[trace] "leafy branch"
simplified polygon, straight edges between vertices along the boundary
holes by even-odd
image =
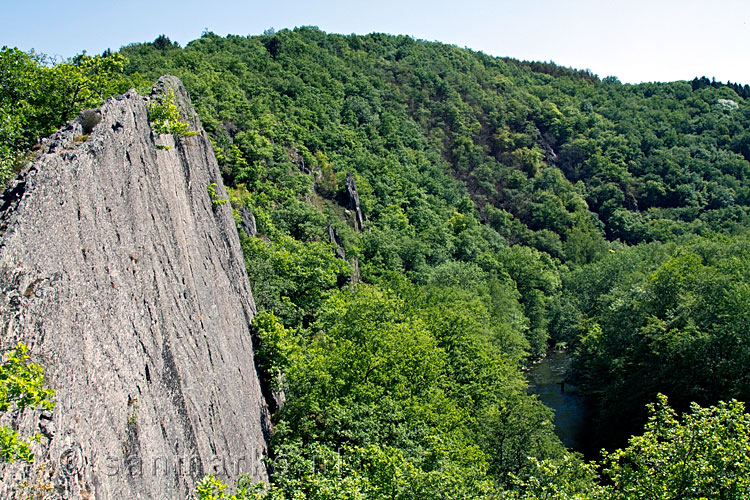
[[[175,95],[173,89],[168,89],[159,99],[157,103],[150,103],[148,111],[149,119],[152,125],[154,132],[159,135],[166,134],[171,134],[180,137],[190,137],[199,133],[195,130],[190,130],[190,125],[182,120],[177,106],[175,102]],[[157,146],[157,148],[169,150],[171,146]]]
[[[19,343],[16,349],[7,353],[6,361],[0,364],[0,414],[10,411],[12,406],[22,410],[28,407],[35,408],[40,408],[51,411],[54,407],[54,390],[45,386],[42,367],[33,363],[29,363],[28,347],[23,344]],[[12,462],[19,459],[29,463],[33,462],[33,455],[30,449],[29,441],[22,439],[16,431],[6,426],[0,426],[0,461],[7,461]],[[30,439],[38,439],[37,435]]]
[[[226,204],[229,201],[216,192],[216,188],[218,187],[216,183],[212,183],[207,186],[207,191],[209,195],[212,204],[212,208],[216,208],[219,206]]]

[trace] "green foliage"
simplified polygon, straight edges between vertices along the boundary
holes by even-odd
[[[272,492],[266,490],[264,483],[253,483],[251,479],[247,476],[240,476],[237,481],[235,486],[236,490],[234,493],[226,493],[227,485],[211,475],[206,475],[196,483],[195,490],[197,500],[275,500],[282,497],[275,496]]]
[[[503,272],[512,278],[518,289],[525,314],[529,321],[529,328],[526,334],[532,354],[539,356],[546,352],[548,335],[547,331],[548,317],[548,310],[551,300],[560,290],[560,278],[555,265],[548,255],[532,248],[518,245],[492,255],[483,255],[482,265],[487,271]]]
[[[158,134],[173,134],[182,137],[196,135],[198,131],[189,131],[190,127],[188,123],[181,121],[180,113],[176,104],[174,101],[175,97],[174,90],[170,88],[163,94],[159,96],[158,101],[149,105],[149,120],[151,121],[154,132]]]
[[[596,482],[598,463],[585,463],[572,454],[557,460],[539,460],[532,458],[532,470],[525,479],[515,478],[514,488],[507,497],[511,499],[536,500],[590,500],[611,498],[606,490]]]
[[[359,468],[361,454],[383,453],[414,489],[438,461],[458,479],[477,469],[482,477],[527,497],[595,497],[594,470],[566,456],[551,432],[549,412],[525,392],[519,365],[544,353],[550,339],[568,342],[576,350],[579,381],[593,402],[600,436],[610,439],[614,427],[634,432],[656,390],[671,393],[681,408],[690,401],[742,396],[744,337],[732,317],[744,318],[743,265],[714,266],[687,259],[657,272],[691,233],[706,234],[708,226],[729,234],[741,232],[750,213],[750,174],[745,137],[749,107],[738,95],[736,110],[715,105],[735,88],[693,87],[686,83],[629,85],[549,64],[521,63],[406,37],[328,35],[312,27],[246,37],[206,35],[182,48],[163,40],[125,47],[128,74],[155,77],[167,72],[181,77],[210,136],[234,206],[246,205],[255,215],[260,237],[242,239],[246,265],[260,313],[256,319],[260,364],[271,382],[283,371],[288,405],[277,414],[273,451],[284,452],[290,468],[273,476],[277,495],[321,497],[379,497],[373,467]],[[310,475],[311,453],[331,453],[340,446],[348,447],[341,476],[330,469]],[[366,223],[361,231],[354,228],[351,201],[345,187],[346,172],[353,174]],[[347,289],[355,257],[364,282]],[[447,490],[434,487],[446,497],[472,497],[466,490]],[[474,456],[471,468],[454,457]],[[388,480],[390,496],[403,494]],[[659,242],[628,249],[623,244]],[[335,256],[340,244],[347,260]]]
[[[157,98],[157,102],[150,103],[148,109],[148,115],[154,132],[159,135],[166,134],[171,134],[180,137],[189,137],[198,134],[198,131],[191,131],[189,124],[181,120],[180,112],[174,100],[175,98],[174,89],[169,88]],[[156,146],[160,149],[170,149],[170,146]]]
[[[207,190],[213,209],[225,204],[229,201],[216,192],[217,187],[218,187],[216,183],[212,183],[207,186]]]
[[[5,354],[5,360],[0,366],[0,415],[15,410],[23,410],[27,408],[38,408],[50,411],[54,408],[54,390],[45,386],[42,367],[29,361],[28,348],[23,344],[19,344],[17,348]],[[14,430],[5,426],[0,426],[0,460],[12,462],[18,460],[33,462],[33,455],[30,448],[29,441],[25,440]]]
[[[451,498],[497,499],[500,493],[482,474],[481,463],[477,469],[451,467],[451,462],[441,463],[449,457],[442,455],[432,456],[435,463],[431,470],[425,471],[410,461],[397,449],[388,446],[344,447],[334,450],[317,444],[304,449],[288,446],[284,447],[274,464],[275,474],[274,484],[266,490],[261,484],[249,485],[246,478],[238,481],[236,494],[226,494],[227,486],[211,476],[204,477],[196,486],[198,500],[216,500],[224,498],[234,500],[249,500],[316,499],[321,500],[376,499],[422,499],[435,500]]]
[[[562,335],[577,346],[576,378],[594,404],[599,436],[605,439],[600,444],[622,443],[646,421],[644,406],[659,392],[667,394],[680,412],[687,410],[691,402],[714,405],[718,400],[735,398],[746,401],[749,396],[745,367],[750,357],[747,347],[747,312],[750,305],[747,289],[749,274],[750,249],[747,234],[729,237],[714,235],[708,237],[692,237],[677,244],[654,244],[620,250],[602,261],[582,267],[567,277],[565,309],[559,308],[562,319],[557,325]]]
[[[287,372],[290,387],[288,404],[284,408],[285,419],[292,432],[306,439],[339,439],[347,436],[357,444],[369,444],[374,440],[396,444],[412,438],[409,429],[430,416],[428,408],[443,398],[440,390],[434,386],[444,366],[444,355],[421,321],[407,314],[402,301],[375,288],[361,285],[356,292],[334,294],[319,313],[312,342],[305,350],[307,355]],[[367,414],[371,415],[369,423],[361,421]],[[383,406],[397,413],[389,416]],[[387,423],[389,418],[397,418],[395,422]],[[375,410],[381,406],[380,416]]]
[[[0,457],[5,461],[13,462],[16,460],[20,460],[31,463],[35,460],[30,447],[30,441],[22,439],[18,432],[6,426],[0,426]],[[35,440],[35,437],[30,438]]]
[[[631,437],[626,448],[604,455],[603,475],[612,483],[608,497],[615,499],[660,499],[693,498],[709,499],[746,498],[750,493],[750,415],[745,413],[744,404],[734,400],[706,408],[693,404],[690,413],[684,415],[681,422],[674,410],[668,406],[666,396],[658,395],[656,404],[649,404],[649,418],[642,435]]]
[[[14,48],[4,47],[0,51],[0,130],[0,187],[4,187],[8,179],[22,168],[35,144],[42,138],[48,136],[68,120],[74,118],[81,110],[98,106],[106,97],[127,91],[130,79],[123,76],[122,71],[127,59],[119,53],[109,54],[105,56],[88,56],[85,52],[63,62],[56,62],[44,55],[33,52],[26,53]]]
[[[600,259],[606,254],[608,245],[601,233],[591,228],[582,228],[577,226],[568,231],[564,245],[565,259],[569,264],[585,265]]]
[[[282,446],[274,465],[275,485],[267,490],[261,483],[250,486],[246,477],[238,481],[237,495],[226,495],[226,486],[209,475],[197,484],[198,499],[229,499],[348,498],[489,498],[570,500],[703,498],[707,499],[744,498],[750,491],[750,416],[744,412],[744,405],[734,400],[708,408],[692,405],[691,411],[680,420],[663,395],[658,395],[656,404],[648,404],[649,418],[643,434],[631,438],[627,447],[605,455],[601,464],[583,462],[572,454],[557,459],[530,460],[531,467],[523,477],[512,475],[512,488],[503,492],[482,477],[486,466],[476,462],[471,469],[455,468],[455,459],[443,454],[429,470],[418,466],[397,449],[387,446],[343,447],[336,450],[318,444],[303,449],[293,445]],[[603,486],[596,483],[598,467],[608,482]]]
[[[276,242],[267,242],[259,238],[247,238],[242,242],[248,274],[256,303],[261,310],[273,311],[285,325],[292,327],[306,325],[311,322],[329,292],[338,289],[338,284],[348,279],[350,269],[346,262],[336,257],[330,244],[318,241],[305,244],[287,236],[281,236]]]
[[[551,414],[543,405],[525,393],[523,380],[515,365],[523,353],[524,339],[510,328],[515,316],[488,308],[482,298],[467,290],[433,285],[421,292],[406,285],[407,301],[395,292],[360,283],[356,289],[334,293],[322,305],[310,329],[296,334],[285,328],[272,316],[263,315],[256,326],[261,338],[260,358],[262,365],[285,371],[287,403],[276,416],[275,450],[287,457],[307,456],[308,449],[336,450],[347,446],[360,453],[364,448],[395,456],[414,477],[398,488],[418,488],[420,477],[441,479],[429,482],[438,498],[449,490],[487,492],[509,480],[509,473],[524,475],[530,466],[526,456],[560,457],[564,451],[551,431]],[[273,477],[276,485],[298,478],[286,469]],[[377,479],[373,470],[368,468],[357,472],[368,485]],[[346,485],[359,491],[359,485]]]
[[[275,464],[280,490],[287,493],[281,498],[294,498],[294,494],[304,498],[327,499],[388,499],[392,498],[409,499],[475,498],[482,499],[497,498],[499,492],[483,475],[484,467],[471,456],[457,457],[448,456],[444,450],[436,450],[429,456],[430,468],[421,467],[397,449],[386,445],[370,445],[361,447],[345,446],[335,451],[329,448],[315,446],[302,450],[291,447],[283,449],[284,454]]]
[[[632,85],[545,63],[523,63],[405,37],[328,35],[311,26],[250,37],[205,35],[182,48],[162,35],[152,43],[130,45],[117,54],[78,57],[55,65],[37,54],[4,48],[0,54],[0,184],[21,168],[39,139],[103,98],[167,73],[181,76],[207,129],[234,206],[246,205],[255,215],[260,237],[241,240],[259,314],[255,319],[259,364],[268,381],[284,381],[288,405],[277,414],[273,450],[288,468],[276,471],[269,491],[240,483],[235,498],[469,498],[496,497],[504,487],[520,498],[595,498],[594,469],[565,454],[551,431],[550,413],[525,391],[520,365],[544,353],[551,336],[575,348],[578,383],[593,403],[597,433],[609,445],[621,441],[647,419],[643,407],[660,391],[670,395],[678,410],[729,398],[748,399],[747,274],[747,238],[742,235],[750,219],[750,174],[745,87],[682,82]],[[155,134],[192,135],[169,92],[148,110]],[[366,227],[357,228],[345,183],[347,172],[355,177]],[[198,490],[207,498],[230,498],[220,483],[208,478]],[[340,468],[314,469],[315,453],[328,457],[341,448]],[[227,202],[207,185],[213,207]]]
[[[285,389],[279,386],[279,375],[287,372],[295,361],[299,353],[300,346],[293,330],[285,327],[271,311],[260,311],[253,319],[253,329],[258,341],[258,347],[255,353],[256,360],[261,372],[269,377],[269,385],[276,390]]]

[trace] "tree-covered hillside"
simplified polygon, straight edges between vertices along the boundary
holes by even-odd
[[[645,464],[686,452],[681,468],[654,480],[669,498],[725,498],[750,489],[742,478],[750,467],[746,443],[721,433],[726,424],[748,430],[742,404],[718,401],[750,397],[745,350],[750,196],[750,108],[745,87],[705,81],[632,85],[551,64],[518,62],[401,35],[328,35],[312,27],[248,37],[206,34],[182,48],[163,35],[152,43],[131,45],[92,61],[118,63],[101,98],[127,83],[141,88],[166,72],[182,78],[212,139],[235,210],[258,314],[254,320],[258,360],[274,412],[272,491],[243,494],[285,498],[652,498],[646,486],[634,494]],[[565,343],[576,356],[574,378],[592,402],[593,442],[612,451],[597,468],[564,449],[553,432],[550,411],[526,391],[522,369],[556,343]],[[16,163],[50,124],[23,135],[0,135]],[[14,117],[11,102],[27,87],[0,95],[0,105]],[[677,410],[693,412],[681,423],[659,394],[666,394]],[[209,478],[198,489],[204,499],[221,487]],[[727,443],[725,453],[712,454],[707,435]],[[5,48],[2,57],[33,65],[24,55]],[[679,449],[686,435],[700,435],[695,449]],[[708,472],[697,478],[686,473],[698,464]]]

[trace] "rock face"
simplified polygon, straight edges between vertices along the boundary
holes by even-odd
[[[739,109],[739,106],[737,102],[733,100],[729,99],[718,99],[717,103],[717,107],[721,108],[722,109],[731,111]]]
[[[248,236],[253,236],[253,237],[257,235],[257,230],[256,221],[254,215],[251,210],[244,206],[239,207],[239,213],[240,217],[241,227],[245,232]]]
[[[351,173],[347,173],[346,180],[346,186],[349,203],[349,208],[354,211],[355,219],[355,230],[362,231],[364,224],[364,219],[362,214],[360,202],[355,180]]]
[[[329,238],[332,244],[336,246],[335,252],[337,257],[343,260],[346,260],[346,255],[337,229],[333,225],[329,224],[328,229],[329,234]]]
[[[269,418],[255,369],[249,323],[255,311],[230,205],[213,206],[206,187],[215,182],[217,195],[227,198],[217,164],[204,131],[193,137],[154,136],[147,117],[147,100],[132,91],[73,121],[49,139],[43,155],[7,189],[0,201],[0,314],[3,350],[24,341],[56,392],[57,405],[50,416],[26,411],[12,422],[25,434],[44,432],[37,458],[50,464],[60,498],[133,499],[190,498],[195,481],[209,472],[229,480],[244,472],[260,480],[266,479],[264,456]],[[177,102],[193,129],[201,129],[182,84],[175,77],[163,77],[156,86],[174,88]],[[19,478],[19,469],[10,466],[0,469],[0,497],[9,498],[7,488]]]

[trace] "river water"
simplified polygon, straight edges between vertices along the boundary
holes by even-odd
[[[567,448],[578,451],[584,451],[586,446],[585,437],[586,410],[583,398],[578,392],[575,386],[566,382],[569,374],[571,362],[571,355],[565,351],[550,349],[546,357],[529,369],[526,373],[529,384],[529,392],[537,394],[542,402],[555,412],[554,422],[556,433]]]

